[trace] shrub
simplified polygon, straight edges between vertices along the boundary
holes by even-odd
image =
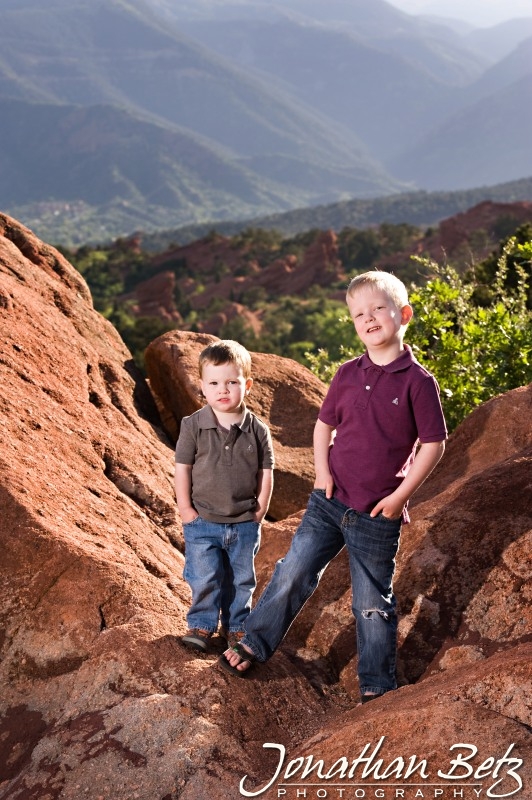
[[[411,285],[410,301],[414,309],[414,317],[408,328],[406,339],[418,360],[432,372],[440,386],[443,406],[449,429],[454,429],[475,407],[496,395],[532,381],[532,312],[527,308],[532,242],[518,242],[514,236],[504,244],[490,289],[489,303],[484,306],[477,305],[473,298],[478,287],[474,279],[467,281],[450,265],[441,266],[427,259],[414,257],[433,277],[422,286]],[[331,360],[327,350],[323,349],[316,354],[306,354],[310,369],[323,380],[329,383],[340,362]],[[342,360],[360,355],[363,350],[362,344],[343,348]],[[509,260],[516,277],[514,286],[508,286]]]

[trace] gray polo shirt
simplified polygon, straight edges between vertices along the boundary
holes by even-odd
[[[214,522],[222,523],[247,521],[253,519],[256,507],[258,471],[262,469],[274,469],[274,457],[271,436],[268,426],[246,408],[241,426],[234,425],[227,431],[219,427],[216,417],[210,406],[206,405],[191,415],[182,419],[179,438],[176,445],[175,458],[176,463],[192,465],[192,504],[202,518]]]

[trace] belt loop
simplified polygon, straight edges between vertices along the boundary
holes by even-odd
[[[349,523],[349,519],[351,515],[354,515],[355,519],[355,521],[358,516],[358,512],[354,509],[350,508],[348,508],[344,513],[341,523],[341,527],[347,526]]]

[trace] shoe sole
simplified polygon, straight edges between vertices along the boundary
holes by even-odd
[[[186,646],[193,649],[203,652],[207,652],[208,647],[207,643],[200,639],[193,637],[182,637],[181,642]]]

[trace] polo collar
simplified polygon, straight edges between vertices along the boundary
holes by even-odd
[[[359,367],[363,369],[378,368],[385,372],[392,373],[401,371],[406,369],[416,362],[415,358],[409,345],[404,344],[404,350],[398,358],[388,364],[382,365],[375,364],[369,357],[366,351],[361,357],[359,361]]]
[[[218,428],[218,421],[211,407],[207,404],[198,411],[198,419],[199,427],[202,429]],[[244,416],[242,422],[238,427],[244,431],[250,430],[252,417],[250,412],[244,404]]]

